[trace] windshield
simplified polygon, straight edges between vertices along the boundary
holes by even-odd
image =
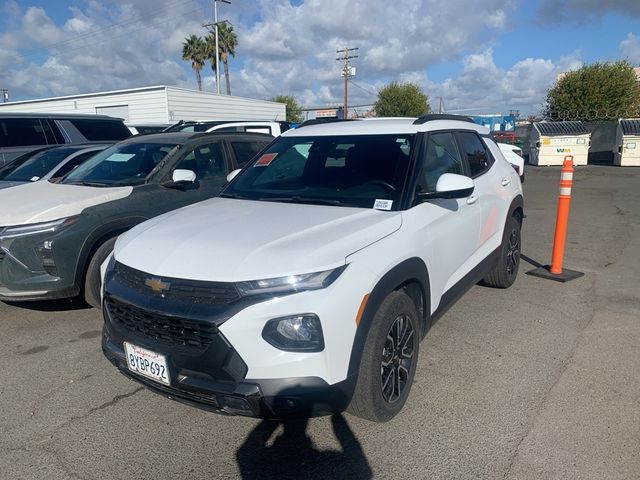
[[[99,153],[79,166],[65,177],[61,183],[100,186],[123,185],[135,185],[144,183],[150,172],[169,154],[177,150],[181,146],[174,143],[169,144],[163,143],[144,143],[140,142],[115,145]]]
[[[368,208],[395,209],[398,205],[403,188],[414,138],[413,134],[394,134],[388,135],[322,136],[312,137],[281,137],[275,142],[249,167],[245,169],[221,196],[258,200],[335,205]]]
[[[9,181],[27,182],[32,181],[37,181],[50,172],[69,156],[81,149],[70,147],[68,148],[60,148],[39,152],[29,158],[16,168],[4,177],[4,180]]]

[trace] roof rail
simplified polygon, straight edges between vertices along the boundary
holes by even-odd
[[[467,122],[474,123],[473,119],[467,116],[450,114],[426,114],[417,118],[413,123],[414,125],[418,125],[426,123],[430,121],[441,120],[454,120]]]
[[[346,119],[334,117],[328,117],[326,118],[319,118],[307,120],[300,124],[297,128],[302,128],[302,127],[328,123],[346,122],[351,121],[357,121],[360,119]]]

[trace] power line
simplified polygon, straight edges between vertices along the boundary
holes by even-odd
[[[363,91],[369,94],[377,97],[378,95],[378,93],[368,89],[360,85],[351,79],[350,78],[350,83],[358,88]]]
[[[136,23],[144,20],[148,14],[152,12],[150,9],[149,11],[143,12],[136,17],[121,22],[117,22],[103,27],[93,29],[85,33],[82,33],[64,40],[50,44],[41,45],[40,48],[46,49],[48,50],[57,48],[66,44],[76,42],[83,39],[97,36],[116,28]],[[165,5],[168,8],[175,8],[189,3],[193,3],[193,0],[179,0],[176,2],[170,2]]]
[[[109,36],[110,39],[123,37],[139,31],[158,27],[168,23],[175,23],[176,18],[181,18],[195,11],[201,11],[197,8],[184,12],[176,17],[174,17],[157,22],[141,26],[138,28],[131,29]],[[102,45],[105,41],[99,40],[92,43],[84,43],[73,46],[64,49],[64,53],[73,52],[78,50],[89,49],[96,46]],[[21,54],[21,59],[16,63],[26,63],[27,60],[36,58],[47,54],[47,52],[35,52],[28,54]],[[59,50],[52,48],[47,48],[43,47],[43,50]]]

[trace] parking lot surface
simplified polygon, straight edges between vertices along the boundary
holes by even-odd
[[[559,180],[559,168],[527,168],[523,253],[531,264],[522,261],[519,278],[510,290],[497,290],[476,286],[432,328],[422,344],[414,388],[404,410],[390,423],[374,424],[347,415],[281,423],[217,415],[190,408],[151,393],[121,375],[103,358],[100,347],[101,314],[75,301],[24,305],[0,304],[0,477],[8,479],[58,479],[375,478],[638,479],[640,475],[640,169],[592,166],[576,169],[565,266],[585,272],[585,276],[566,285],[525,275],[537,263],[549,263]]]

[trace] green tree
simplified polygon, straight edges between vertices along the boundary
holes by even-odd
[[[378,99],[374,106],[375,113],[377,117],[402,116],[406,116],[415,117],[430,112],[430,108],[427,96],[416,83],[401,83],[393,81],[378,91]]]
[[[545,117],[552,120],[578,120],[582,121],[605,120],[615,120],[621,117],[632,117],[640,114],[640,88],[632,65],[625,60],[613,62],[595,63],[567,73],[558,79],[553,87],[547,91],[544,113]]]
[[[238,42],[237,36],[231,24],[227,22],[218,24],[218,51],[219,59],[223,64],[227,95],[231,95],[230,81],[228,64],[229,56],[235,57],[236,50]],[[215,35],[215,29],[211,29],[205,40],[207,44],[207,58],[211,61],[211,65],[214,72],[216,68]]]
[[[271,99],[271,101],[286,104],[286,120],[290,122],[296,123],[300,123],[302,120],[302,111],[300,106],[294,97],[290,95],[285,95],[281,94],[276,96]]]
[[[200,37],[196,35],[192,35],[184,39],[182,46],[182,59],[185,61],[190,61],[193,70],[194,70],[199,90],[202,91],[202,87],[201,70],[203,69],[207,55],[206,46],[205,41]]]

